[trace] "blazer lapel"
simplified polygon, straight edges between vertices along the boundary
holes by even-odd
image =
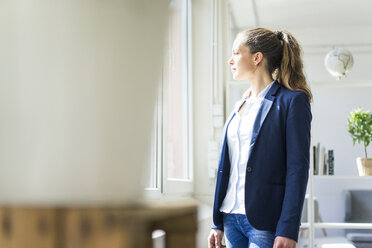
[[[249,152],[249,157],[252,150],[252,147],[255,143],[260,131],[263,124],[265,120],[267,115],[271,108],[274,100],[275,100],[277,91],[280,87],[280,84],[276,81],[275,81],[263,100],[256,117],[253,128],[252,132],[252,136],[250,144],[251,148]]]
[[[225,144],[227,135],[227,129],[229,125],[229,124],[242,104],[245,100],[247,96],[246,95],[247,92],[245,92],[242,98],[237,102],[235,104],[232,111],[227,119],[226,118],[225,126],[224,126],[222,134],[223,134],[221,142],[221,147]]]
[[[235,115],[235,111],[232,111],[229,117],[228,117],[223,130],[222,134],[223,134],[221,142],[221,146],[220,150],[221,152],[226,144],[227,134],[227,128],[232,119]]]

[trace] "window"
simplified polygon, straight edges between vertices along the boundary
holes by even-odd
[[[154,113],[154,126],[152,140],[152,154],[150,163],[148,183],[148,189],[168,194],[179,193],[187,193],[192,191],[192,181],[191,124],[191,106],[190,59],[190,38],[189,34],[190,26],[189,12],[190,6],[190,0],[170,0],[169,24],[163,69],[162,80],[159,90],[157,102]]]

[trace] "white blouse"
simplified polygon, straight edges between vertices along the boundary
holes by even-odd
[[[251,88],[250,88],[243,94],[243,98],[234,107],[235,116],[231,120],[227,130],[227,138],[230,163],[231,165],[229,182],[227,192],[220,208],[220,212],[230,213],[245,214],[245,177],[251,138],[252,136],[253,127],[258,111],[265,96],[273,84],[273,82],[263,90],[256,97],[250,96]],[[244,102],[246,102],[246,106],[243,112],[239,113],[238,111]]]

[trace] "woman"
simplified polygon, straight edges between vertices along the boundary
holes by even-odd
[[[304,198],[308,179],[311,113],[310,106],[312,95],[303,73],[303,66],[299,44],[289,32],[283,31],[273,32],[267,29],[259,28],[239,33],[234,42],[231,57],[229,61],[234,80],[249,80],[251,87],[235,105],[234,110],[226,122],[222,140],[213,212],[213,226],[208,239],[210,247],[226,247],[221,244],[222,237],[225,235],[227,247],[292,248],[296,247]]]

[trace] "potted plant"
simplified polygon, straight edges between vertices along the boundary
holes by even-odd
[[[368,111],[363,111],[359,106],[359,108],[349,113],[348,125],[349,129],[348,130],[352,137],[354,146],[357,140],[359,144],[363,142],[364,146],[365,158],[358,157],[357,160],[358,171],[360,176],[372,175],[372,158],[368,158],[367,151],[368,146],[372,140],[372,114]]]

